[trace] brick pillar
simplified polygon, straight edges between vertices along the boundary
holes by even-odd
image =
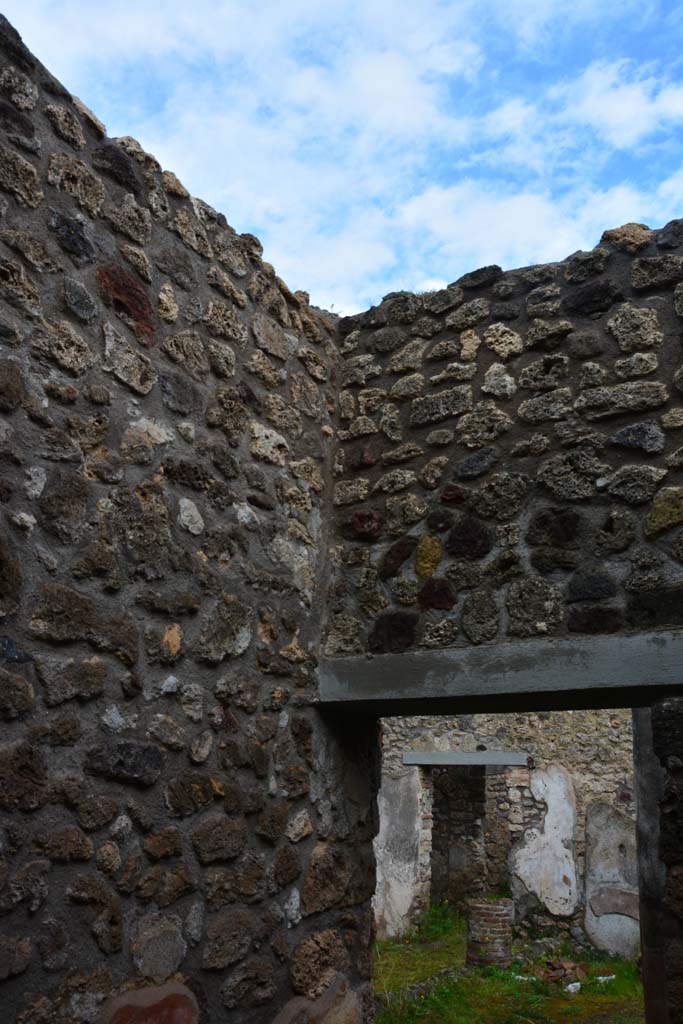
[[[473,966],[493,965],[507,968],[512,962],[512,935],[513,901],[509,899],[487,900],[474,900],[467,901],[468,931],[466,962]]]

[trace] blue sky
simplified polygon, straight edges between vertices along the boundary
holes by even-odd
[[[388,0],[193,0],[119,0],[5,0],[3,11],[39,58],[106,123],[110,136],[133,135],[196,195],[220,209],[236,229],[259,235],[267,257],[291,287],[308,289],[315,303],[346,314],[369,306],[390,290],[437,287],[478,266],[495,261],[507,268],[556,259],[596,244],[604,229],[633,219],[656,226],[683,214],[683,4],[641,0]]]

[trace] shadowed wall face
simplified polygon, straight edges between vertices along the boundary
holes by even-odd
[[[467,897],[480,895],[488,890],[487,866],[483,832],[486,809],[486,770],[482,767],[462,767],[458,768],[437,768],[433,770],[433,813],[431,866],[432,900],[437,903],[446,902],[462,908]]]
[[[681,886],[683,875],[683,802],[681,765],[683,761],[683,700],[670,700],[634,713],[634,740],[638,786],[638,841],[642,955],[647,1019],[648,1024],[681,1024],[683,1020],[683,897]]]
[[[271,1021],[279,1011],[302,1014],[329,988],[326,1010],[361,1014],[370,970],[375,729],[337,727],[333,736],[312,707],[317,695],[315,667],[325,583],[325,499],[332,449],[328,410],[334,399],[334,320],[289,290],[262,259],[257,239],[236,233],[131,139],[108,140],[99,124],[30,55],[8,24],[0,20],[0,628],[0,810],[2,814],[0,877],[2,1020],[70,1024],[178,1019]]]

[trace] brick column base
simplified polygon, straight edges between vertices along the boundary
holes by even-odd
[[[493,965],[501,967],[509,967],[512,961],[512,933],[513,903],[511,899],[488,900],[474,900],[467,901],[468,933],[466,962],[474,966]]]

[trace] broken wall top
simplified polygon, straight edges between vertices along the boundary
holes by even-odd
[[[441,291],[421,294],[394,293],[373,309],[340,322],[341,384],[334,496],[338,585],[331,601],[327,651],[330,656],[476,645],[500,640],[644,631],[683,623],[683,223],[676,220],[659,232],[634,223],[605,233],[598,247],[558,263],[503,273],[498,266],[482,268]]]

